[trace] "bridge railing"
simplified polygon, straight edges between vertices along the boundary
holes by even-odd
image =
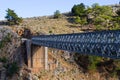
[[[120,31],[118,30],[114,30],[116,31],[103,31],[93,32],[81,33],[67,34],[51,35],[45,35],[37,36],[32,38],[32,43],[36,45],[46,46],[49,47],[65,50],[71,51],[73,52],[77,52],[83,54],[89,54],[101,56],[106,57],[115,58],[119,58],[120,56]]]

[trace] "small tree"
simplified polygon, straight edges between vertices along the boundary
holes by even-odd
[[[76,24],[80,24],[82,26],[86,24],[87,24],[87,22],[86,18],[81,18],[78,16],[77,15],[74,21]]]
[[[56,10],[54,13],[54,18],[60,18],[61,16],[61,14],[59,10]]]
[[[8,8],[8,10],[6,10],[7,13],[5,17],[7,20],[9,25],[16,25],[14,24],[18,25],[22,22],[22,18],[18,17],[18,15],[14,12],[15,11]]]
[[[71,11],[75,16],[79,16],[82,17],[85,15],[86,15],[85,6],[82,2],[81,4],[75,5],[73,7]]]

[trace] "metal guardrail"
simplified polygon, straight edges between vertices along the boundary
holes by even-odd
[[[32,37],[32,44],[43,46],[54,48],[61,49],[61,50],[65,50],[73,52],[77,52],[83,54],[88,54],[106,57],[113,58],[120,58],[120,30],[116,30],[112,31],[103,31],[91,32],[81,33],[67,34],[51,35],[43,35]]]

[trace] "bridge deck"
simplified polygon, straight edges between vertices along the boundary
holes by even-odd
[[[65,50],[73,52],[75,52],[83,54],[88,54],[106,57],[113,58],[120,58],[120,30],[115,30],[113,31],[105,31],[91,32],[81,33],[67,34],[51,35],[44,35],[36,36],[32,38],[32,44],[43,46],[54,48],[61,49],[61,50]]]

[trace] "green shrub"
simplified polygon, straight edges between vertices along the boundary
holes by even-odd
[[[14,63],[10,63],[6,65],[5,66],[6,70],[7,68],[7,76],[8,76],[12,77],[13,75],[14,74],[18,72],[19,70],[19,68],[16,62],[12,62]]]
[[[51,29],[49,32],[50,33],[52,33]]]
[[[5,35],[4,41],[6,42],[10,42],[11,40],[11,34],[9,32],[6,37]]]
[[[91,70],[96,70],[97,66],[95,65],[97,64],[103,59],[101,57],[93,56],[89,56],[90,65],[89,65],[88,69]]]
[[[115,71],[109,74],[111,75],[109,76],[117,78],[117,72]]]
[[[7,36],[4,37],[2,41],[0,41],[0,49],[4,47],[6,43],[11,41],[11,34],[9,33],[8,32]]]
[[[4,47],[4,41],[2,41],[4,40],[0,41],[0,49]]]
[[[79,16],[75,16],[77,17],[74,19],[74,21],[76,24],[80,24],[81,20]]]
[[[61,16],[59,9],[58,11],[57,9],[54,13],[54,18],[60,18]]]
[[[95,26],[96,30],[104,30],[105,29],[104,26],[100,25],[97,25]]]
[[[86,18],[81,18],[78,16],[76,16],[76,18],[74,20],[75,23],[78,24],[83,25],[87,24],[87,22]]]
[[[96,19],[95,17],[94,24],[94,25],[98,25],[102,24],[105,20],[103,18],[99,17],[97,17]]]
[[[1,59],[0,57],[0,62],[6,63],[8,60],[6,57],[2,57]]]

